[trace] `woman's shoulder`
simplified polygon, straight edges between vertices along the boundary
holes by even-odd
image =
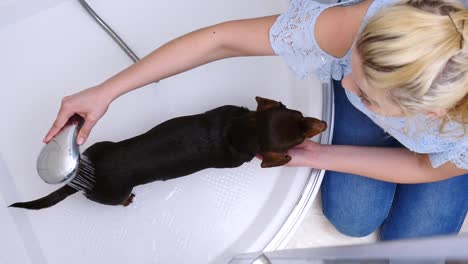
[[[375,2],[374,0],[365,0],[349,3],[345,3],[337,5],[333,5],[326,8],[318,15],[314,29],[314,36],[321,50],[337,58],[344,57],[351,47],[354,39],[367,12],[371,4]]]
[[[398,0],[351,0],[333,4],[320,3],[313,0],[292,0],[286,12],[280,15],[270,30],[270,43],[276,54],[283,56],[289,66],[299,78],[303,78],[313,73],[318,73],[322,80],[330,77],[330,73],[334,79],[340,79],[343,75],[343,59],[348,54],[356,33],[364,21],[382,7],[393,3]],[[346,54],[342,59],[343,54]]]

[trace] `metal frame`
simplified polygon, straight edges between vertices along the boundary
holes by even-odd
[[[363,244],[339,246],[331,246],[312,248],[300,248],[284,250],[280,250],[272,252],[259,252],[243,253],[236,256],[229,261],[228,264],[283,264],[300,263],[304,264],[325,263],[335,264],[352,263],[370,263],[383,264],[381,263],[432,264],[447,263],[451,261],[454,263],[468,263],[468,234],[464,234],[456,235],[452,235],[438,236],[391,241],[379,242],[368,244]]]

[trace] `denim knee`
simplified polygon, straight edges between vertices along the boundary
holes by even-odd
[[[369,235],[377,229],[383,223],[387,216],[391,207],[396,187],[396,184],[379,181],[351,174],[342,173],[331,171],[327,171],[323,181],[321,190],[322,196],[322,205],[323,213],[337,230],[345,235],[355,237],[361,237]]]
[[[323,208],[323,213],[334,227],[341,233],[347,236],[354,237],[364,237],[369,235],[378,229],[385,219],[388,212],[381,212],[381,216],[375,216],[368,218],[354,214],[352,212],[346,215],[337,213],[337,210],[328,208]]]
[[[382,226],[380,236],[380,240],[391,240],[424,237],[439,235],[445,235],[458,233],[466,217],[468,209],[468,174],[437,182],[418,184],[399,184],[397,188],[391,210],[389,215]]]

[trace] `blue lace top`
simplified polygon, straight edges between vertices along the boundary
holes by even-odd
[[[351,72],[351,49],[341,58],[333,57],[322,50],[317,43],[314,34],[315,23],[321,12],[330,7],[341,5],[352,5],[363,0],[351,0],[336,4],[323,4],[310,0],[292,0],[288,10],[280,16],[270,30],[270,42],[275,53],[283,57],[294,73],[301,79],[315,73],[325,82],[331,77],[336,80],[341,80],[343,76]],[[411,151],[428,154],[433,167],[437,167],[447,162],[451,162],[460,168],[468,169],[468,138],[464,133],[462,125],[455,122],[449,122],[443,130],[450,132],[439,133],[440,119],[432,118],[425,115],[418,115],[410,117],[387,117],[378,115],[367,109],[358,97],[354,94],[346,91],[347,96],[351,103]],[[398,0],[375,0],[368,9],[361,26],[361,30],[368,20],[381,8],[398,2]]]

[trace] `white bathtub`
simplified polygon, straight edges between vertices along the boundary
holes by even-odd
[[[0,108],[3,118],[0,135],[0,223],[2,227],[0,263],[32,263],[36,264],[77,263],[226,263],[233,255],[243,252],[278,249],[284,246],[315,196],[321,181],[321,172],[304,168],[287,168],[261,169],[257,159],[236,169],[205,170],[190,176],[164,182],[156,182],[135,188],[136,199],[130,207],[112,207],[93,203],[78,193],[48,210],[29,211],[5,207],[14,202],[36,199],[58,188],[44,183],[35,172],[36,158],[42,146],[42,139],[55,117],[62,97],[99,83],[132,63],[125,53],[97,25],[76,1],[31,1],[4,1],[0,3],[0,61],[2,93]],[[323,84],[316,78],[300,81],[296,81],[280,57],[258,57],[230,59],[209,64],[130,93],[115,101],[94,130],[83,149],[96,142],[106,140],[116,141],[143,133],[158,123],[176,116],[202,112],[224,104],[241,105],[255,109],[255,95],[280,100],[291,108],[301,110],[305,115],[320,117],[330,122],[331,113],[321,111],[328,105],[323,105]],[[90,4],[126,42],[141,57],[167,41],[197,28],[227,20],[276,14],[286,10],[287,0],[229,1],[202,0],[198,1],[159,1],[89,0]],[[329,134],[325,133],[315,141],[330,142]]]

